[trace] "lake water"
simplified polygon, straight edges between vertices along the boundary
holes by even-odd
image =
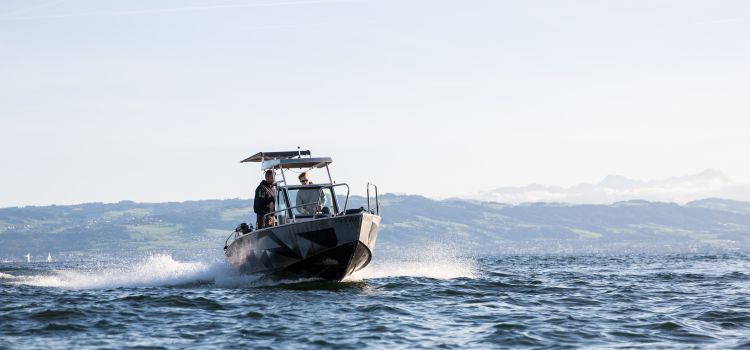
[[[179,253],[55,262],[0,262],[0,347],[19,348],[288,348],[404,348],[632,347],[645,348],[750,348],[750,256],[745,254],[615,255],[508,255],[475,257],[455,256],[442,249],[426,249],[416,253],[378,254],[372,265],[342,284],[318,281],[271,281],[237,274],[217,257]]]

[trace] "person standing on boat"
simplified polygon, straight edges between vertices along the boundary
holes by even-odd
[[[265,178],[258,186],[255,191],[254,200],[254,211],[256,214],[256,228],[260,229],[265,227],[264,216],[275,211],[276,196],[276,192],[274,178],[274,172],[268,169],[265,173]]]

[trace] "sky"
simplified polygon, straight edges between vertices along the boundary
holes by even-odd
[[[128,200],[155,202],[219,198],[248,198],[262,175],[257,164],[239,164],[240,160],[259,151],[310,149],[315,156],[333,156],[332,175],[361,195],[368,181],[378,184],[381,192],[418,194],[438,198],[531,184],[568,187],[580,183],[596,183],[611,174],[642,180],[661,179],[715,169],[738,183],[750,182],[750,83],[750,1],[489,1],[347,0],[333,1],[211,0],[90,1],[4,0],[0,8],[0,207]]]

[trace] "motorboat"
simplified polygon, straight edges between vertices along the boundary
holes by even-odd
[[[225,241],[224,252],[229,263],[243,273],[267,275],[277,277],[309,277],[340,281],[353,273],[366,267],[371,262],[381,218],[376,184],[367,183],[367,207],[349,208],[349,184],[333,182],[329,165],[333,162],[331,157],[312,157],[310,150],[279,152],[259,152],[240,162],[259,162],[263,171],[270,170],[274,171],[277,198],[275,211],[264,215],[276,217],[274,226],[256,229],[246,224],[240,224]],[[289,185],[286,180],[289,172],[320,171],[324,169],[329,183],[301,185]],[[374,201],[371,206],[371,188],[374,195]]]

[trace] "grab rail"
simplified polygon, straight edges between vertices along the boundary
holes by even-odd
[[[370,187],[374,187],[375,191],[376,216],[377,215],[379,215],[380,205],[380,203],[378,199],[378,190],[377,185],[368,182],[367,185],[367,198],[368,212],[373,212],[371,211],[370,198]]]
[[[339,183],[341,184],[336,184],[332,186],[331,187],[331,188],[339,186],[346,186],[347,190],[347,194],[346,195],[344,209],[339,211],[341,213],[345,213],[348,205],[348,201],[350,193],[350,188],[348,184],[344,183]]]
[[[314,202],[308,203],[286,208],[277,210],[273,212],[265,214],[263,218],[264,223],[267,216],[273,214],[275,215],[276,213],[289,210],[290,211],[290,215],[293,219],[293,222],[296,222],[296,217],[291,210],[296,208],[313,205],[319,206],[322,201],[318,201]],[[347,193],[345,198],[345,202],[344,209],[339,211],[342,213],[345,212],[348,206],[348,202],[350,195],[350,186],[346,183],[341,183],[339,184],[334,184],[329,187],[332,188],[341,186],[345,186],[347,189]],[[336,216],[339,213],[332,213],[332,216]]]
[[[320,201],[315,201],[317,202],[308,203],[288,208],[280,209],[273,212],[268,213],[263,216],[263,223],[266,219],[269,215],[274,215],[277,213],[289,210],[291,213],[291,210],[300,207],[314,205],[318,206],[320,203]],[[224,250],[228,249],[229,241],[231,239],[234,237],[235,240],[241,236],[240,231],[234,231],[229,235],[225,241]],[[262,228],[256,228],[257,231]]]
[[[290,211],[291,214],[291,210],[296,208],[314,205],[318,206],[321,202],[320,201],[316,201],[316,202],[307,203],[287,208],[277,210],[273,212],[266,213],[262,218],[262,222],[265,223],[266,218],[270,215],[274,215],[279,212],[286,211]],[[294,222],[296,222],[296,218],[295,217]]]
[[[235,230],[235,231],[230,234],[225,241],[224,251],[228,249],[229,241],[234,235],[235,237],[234,236],[235,241],[238,237],[239,239],[239,234],[240,232]]]

